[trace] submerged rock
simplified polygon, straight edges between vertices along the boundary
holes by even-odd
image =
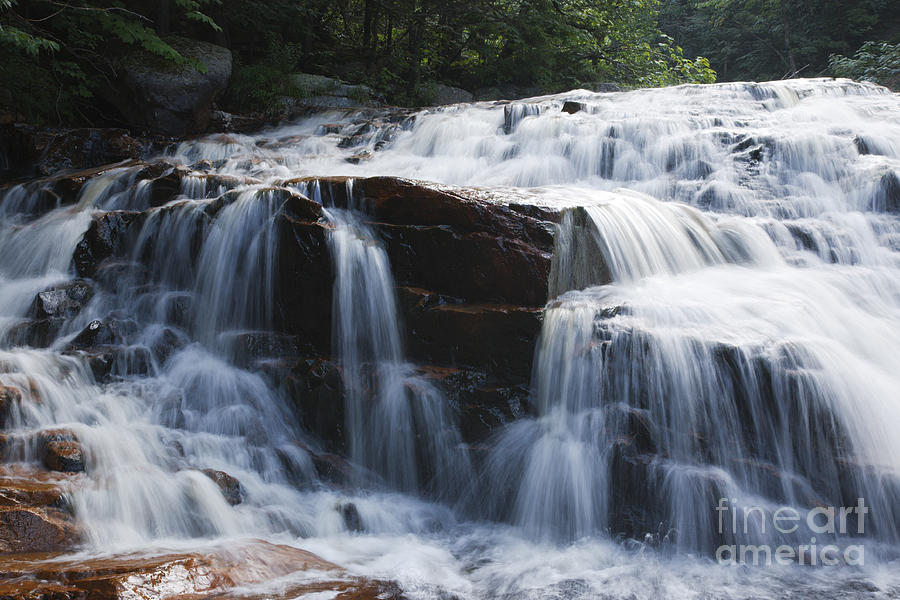
[[[212,480],[220,489],[224,497],[229,504],[234,505],[240,504],[243,500],[243,489],[239,481],[234,477],[225,472],[212,469],[203,469],[201,472]]]
[[[896,213],[900,213],[900,176],[895,172],[891,171],[883,175],[878,184],[873,204],[873,209],[877,211],[883,211]]]

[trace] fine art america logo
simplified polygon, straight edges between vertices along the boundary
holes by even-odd
[[[779,508],[739,505],[737,499],[720,498],[715,509],[718,514],[718,533],[726,539],[734,540],[760,538],[781,540],[773,544],[723,544],[715,551],[716,559],[722,564],[765,566],[794,564],[816,566],[863,565],[865,560],[865,549],[863,544],[840,546],[834,543],[839,535],[862,535],[865,531],[865,516],[870,512],[862,498],[857,499],[857,506],[843,507],[816,507],[803,514],[793,507],[785,506]]]

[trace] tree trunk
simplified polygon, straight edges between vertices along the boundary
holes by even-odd
[[[786,54],[788,61],[788,66],[790,70],[790,76],[792,77],[796,75],[798,71],[793,52],[791,40],[791,33],[787,2],[785,0],[781,0],[780,4],[781,10],[781,16]]]

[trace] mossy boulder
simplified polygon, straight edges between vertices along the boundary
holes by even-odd
[[[230,50],[210,43],[174,36],[165,40],[190,63],[178,64],[142,50],[129,53],[119,60],[120,75],[117,88],[109,99],[132,126],[171,136],[182,136],[205,131],[209,122],[215,100],[226,88],[232,72],[232,56]]]

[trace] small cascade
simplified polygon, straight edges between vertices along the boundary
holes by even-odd
[[[308,514],[288,515],[283,503],[296,503],[299,492],[288,485],[315,481],[314,470],[294,416],[278,392],[260,375],[233,366],[219,337],[230,331],[272,328],[272,296],[278,244],[275,219],[286,197],[277,191],[252,187],[211,199],[187,199],[145,212],[145,218],[134,223],[132,262],[112,264],[99,274],[80,314],[67,320],[52,345],[66,352],[15,349],[2,352],[0,382],[16,389],[23,400],[10,409],[7,431],[24,442],[22,460],[41,461],[41,440],[52,434],[78,443],[87,480],[71,492],[71,506],[90,544],[105,547],[139,547],[155,541],[259,534],[271,529],[307,533],[312,526]],[[3,276],[12,282],[0,305],[13,324],[24,316],[37,291],[69,281],[73,250],[92,220],[92,207],[146,208],[147,181],[134,182],[135,173],[115,171],[92,180],[83,188],[76,206],[59,208],[23,225],[11,224],[12,235],[4,238]],[[227,473],[235,483],[229,499],[205,471]],[[98,355],[112,364],[101,382],[91,361]],[[259,501],[282,498],[267,508]],[[247,508],[239,512],[233,502]]]
[[[561,224],[551,278],[551,294],[562,294],[547,306],[532,379],[538,418],[515,423],[499,435],[487,467],[486,480],[503,482],[501,496],[487,499],[488,511],[514,522],[540,539],[570,540],[609,533],[668,542],[681,551],[711,554],[723,544],[801,545],[817,534],[804,527],[788,536],[772,530],[772,514],[783,505],[805,515],[818,506],[853,506],[863,497],[874,514],[862,527],[867,536],[896,543],[900,480],[892,462],[883,459],[895,451],[889,424],[900,417],[900,407],[893,400],[898,385],[893,336],[900,314],[883,303],[900,293],[895,271],[842,271],[789,268],[763,229],[712,221],[689,208],[625,193],[590,206],[568,210]],[[715,522],[722,498],[731,511],[758,509],[757,519],[735,531]],[[819,543],[852,544],[860,530],[818,535]],[[516,500],[511,506],[502,501],[508,493]]]
[[[709,266],[729,263],[764,264],[777,264],[782,261],[780,253],[764,230],[750,223],[725,219],[714,221],[696,209],[676,203],[664,203],[642,194],[621,190],[614,193],[599,193],[600,201],[564,211],[556,239],[548,293],[552,299],[566,291],[614,282],[633,282],[646,277],[663,274],[675,275]]]
[[[197,263],[197,309],[194,320],[195,326],[209,335],[220,332],[226,327],[244,329],[269,329],[272,324],[272,292],[275,288],[275,275],[277,268],[277,234],[275,230],[275,217],[284,199],[275,191],[251,188],[238,194],[234,200],[217,213],[207,233]]]
[[[364,203],[353,191],[352,180],[348,180],[346,195],[350,209],[328,208],[327,216],[333,227],[329,235],[335,274],[333,297],[333,344],[344,373],[346,424],[350,459],[383,478],[390,488],[412,493],[423,492],[439,498],[453,499],[471,478],[471,467],[447,400],[436,386],[415,373],[414,366],[405,362],[392,274],[387,255],[376,234],[365,222]]]

